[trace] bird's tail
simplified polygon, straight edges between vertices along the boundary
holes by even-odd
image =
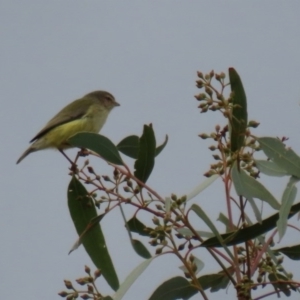
[[[21,156],[17,161],[16,164],[18,164],[28,155],[33,152],[38,151],[38,149],[34,147],[33,146],[32,144]]]

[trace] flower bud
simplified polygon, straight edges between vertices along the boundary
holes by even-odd
[[[64,280],[65,285],[67,289],[73,289],[73,287],[71,281],[67,280]]]
[[[203,73],[198,71],[197,72],[197,76],[202,79],[203,79]]]
[[[249,120],[248,127],[257,128],[260,124],[260,123],[253,120],[251,120],[250,122]]]

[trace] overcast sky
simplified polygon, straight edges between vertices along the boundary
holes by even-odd
[[[0,287],[2,299],[57,299],[56,294],[64,288],[63,279],[73,280],[84,275],[84,264],[94,267],[82,247],[68,257],[68,252],[77,237],[67,209],[68,162],[57,151],[43,151],[30,155],[19,165],[15,165],[16,160],[28,146],[28,142],[58,110],[71,101],[93,90],[102,89],[111,92],[121,105],[112,112],[101,133],[116,143],[126,136],[141,133],[143,124],[153,123],[158,143],[162,142],[166,133],[170,136],[169,143],[157,160],[148,184],[165,197],[172,193],[185,194],[204,179],[203,175],[213,160],[207,148],[210,144],[201,140],[197,135],[202,132],[212,132],[216,123],[224,125],[224,120],[216,113],[200,114],[194,96],[198,91],[195,86],[196,71],[227,71],[228,67],[235,67],[242,78],[248,99],[249,119],[260,121],[261,125],[254,133],[258,135],[288,136],[290,145],[300,154],[300,84],[300,61],[299,57],[300,35],[300,1],[86,1],[0,1],[0,30],[1,34],[0,55],[0,99],[2,107],[0,114],[2,143],[0,156],[2,168],[0,212]],[[120,280],[124,280],[130,271],[142,261],[132,250],[118,211],[104,219],[103,228]],[[125,296],[125,300],[146,299],[160,282],[180,273],[178,261],[172,256],[167,262],[163,257],[155,260]],[[225,207],[222,186],[217,184],[194,200],[216,220],[219,213]],[[228,292],[209,295],[210,299],[234,299],[234,290],[230,286]],[[279,199],[287,179],[283,179],[272,189]],[[212,262],[205,266],[202,274],[219,271],[219,267]],[[96,161],[101,174],[111,174],[105,163]],[[112,292],[101,279],[100,288],[106,293]],[[291,231],[290,238],[299,242],[299,234]],[[207,254],[202,250],[196,253],[200,259]],[[72,149],[69,154],[74,156],[76,152]]]

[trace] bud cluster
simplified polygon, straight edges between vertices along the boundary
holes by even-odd
[[[80,291],[76,290],[71,282],[72,281],[66,280],[64,281],[66,289],[70,290],[72,291],[63,291],[57,294],[59,295],[67,300],[71,300],[76,299],[80,296],[81,299],[103,299],[103,297],[98,291],[95,285],[95,280],[101,276],[101,272],[98,268],[94,273],[94,275],[91,275],[91,271],[89,267],[85,265],[85,271],[88,275],[89,276],[82,277],[75,280],[78,284],[82,286],[86,286],[86,290]]]
[[[226,75],[223,72],[219,74],[215,73],[214,73],[213,69],[210,73],[203,75],[202,71],[197,73],[199,79],[195,82],[198,89],[204,89],[203,92],[196,95],[195,96],[196,99],[201,102],[198,107],[201,109],[201,113],[207,112],[209,110],[214,111],[221,110],[223,111],[228,109],[229,99],[225,99],[223,92],[226,85],[229,85],[224,83]],[[220,92],[213,86],[212,86],[211,82],[213,78],[219,82],[221,86]]]

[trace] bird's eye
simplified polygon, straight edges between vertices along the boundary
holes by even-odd
[[[112,102],[113,101],[111,97],[110,96],[106,96],[106,100],[110,102]]]

